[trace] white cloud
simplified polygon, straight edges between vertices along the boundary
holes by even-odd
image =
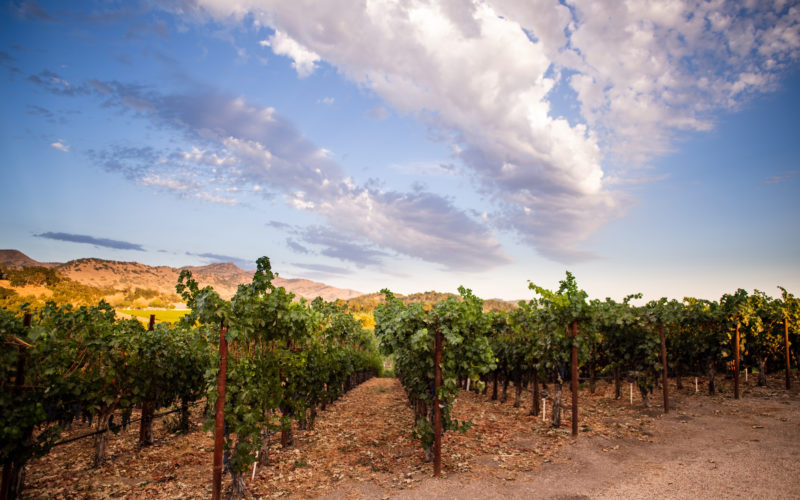
[[[751,93],[772,90],[779,70],[798,59],[800,12],[795,5],[780,17],[763,3],[753,5],[743,12],[741,2],[720,0],[705,2],[672,1],[668,2],[603,2],[587,0],[574,0],[570,2],[576,13],[570,46],[581,62],[556,60],[561,64],[580,73],[570,78],[571,87],[577,92],[582,115],[590,126],[599,133],[608,151],[617,161],[635,165],[645,164],[651,157],[671,150],[674,133],[683,130],[709,130],[712,126],[715,111],[734,108]]]
[[[140,180],[140,184],[147,186],[160,187],[176,191],[191,191],[195,190],[199,187],[197,183],[170,177],[166,177],[156,174],[150,174],[152,175],[147,175]]]
[[[70,147],[63,139],[59,139],[59,140],[52,143],[49,145],[53,148],[59,150],[63,152],[69,152]]]
[[[269,45],[275,54],[290,57],[293,61],[292,65],[300,78],[304,78],[313,73],[316,64],[320,59],[319,55],[303,46],[290,37],[285,33],[277,30],[269,39],[267,45]],[[262,46],[264,45],[262,40]]]
[[[233,198],[228,198],[204,191],[196,192],[192,197],[200,200],[219,204],[228,205],[236,205],[239,203],[237,199]]]
[[[292,58],[299,77],[310,75],[318,61],[327,61],[352,81],[373,91],[398,113],[412,113],[450,137],[464,164],[473,170],[482,189],[496,201],[500,212],[493,218],[550,257],[561,260],[580,257],[579,244],[594,231],[624,211],[629,199],[610,185],[624,186],[626,173],[671,150],[677,132],[704,131],[712,128],[716,111],[735,109],[752,94],[772,90],[781,71],[797,61],[800,50],[800,6],[783,2],[741,2],[737,0],[621,2],[617,0],[438,0],[347,2],[233,0],[199,0],[215,18],[248,22],[276,30],[268,41],[274,52]],[[550,105],[554,93],[573,92],[580,114],[570,120],[556,116]]]

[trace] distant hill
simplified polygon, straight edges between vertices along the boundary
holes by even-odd
[[[395,296],[407,305],[411,303],[422,302],[427,310],[438,302],[457,295],[452,293],[445,293],[432,291],[414,293],[409,295],[395,294]],[[380,304],[384,302],[384,297],[382,293],[377,292],[359,296],[347,300],[348,309],[354,312],[371,312]],[[483,311],[507,312],[517,307],[516,301],[507,301],[500,299],[483,299]]]
[[[166,294],[174,294],[179,274],[184,269],[189,269],[201,287],[210,285],[224,298],[229,298],[234,295],[239,284],[246,284],[252,281],[253,272],[243,270],[231,263],[217,263],[204,266],[189,266],[178,268],[163,266],[150,266],[136,262],[125,262],[92,258],[85,258],[62,263],[41,263],[16,250],[0,250],[0,265],[15,268],[30,266],[39,266],[53,268],[62,275],[82,284],[100,288],[112,288],[120,290],[140,288],[154,290]],[[333,287],[325,284],[304,279],[288,279],[277,277],[274,284],[307,299],[313,299],[319,296],[328,301],[339,299],[345,300],[361,295],[358,291]]]
[[[32,259],[20,251],[11,249],[7,249],[5,250],[0,250],[0,265],[17,268],[22,267],[38,266],[41,267],[54,267],[58,265],[57,263],[44,263],[36,261]]]

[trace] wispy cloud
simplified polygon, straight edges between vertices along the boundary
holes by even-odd
[[[319,264],[307,263],[292,263],[293,266],[308,270],[320,272],[328,274],[339,275],[344,275],[353,274],[349,269],[344,268]]]
[[[416,162],[392,165],[391,168],[395,169],[405,174],[420,176],[455,176],[459,174],[458,168],[454,164],[447,162],[438,162],[432,161],[430,162]]]
[[[116,146],[103,151],[91,151],[90,156],[107,169],[119,172],[138,183],[171,190],[181,195],[222,202],[234,200],[237,193],[254,193],[267,197],[277,192],[291,208],[320,215],[331,228],[330,234],[311,227],[294,243],[320,246],[320,254],[364,265],[377,265],[388,250],[438,263],[448,268],[490,268],[509,262],[492,232],[444,197],[420,190],[408,194],[355,185],[346,174],[341,165],[333,161],[327,151],[305,138],[293,124],[271,107],[257,106],[239,97],[232,97],[214,89],[197,87],[183,94],[164,95],[144,87],[116,82],[93,81],[91,86],[104,99],[105,105],[136,113],[190,137],[198,144],[189,151],[157,151],[149,147]],[[222,185],[236,189],[222,200],[216,191]]]
[[[212,253],[196,253],[186,252],[186,255],[201,257],[210,263],[232,263],[244,270],[254,270],[256,267],[254,261],[231,256]]]
[[[87,155],[96,163],[108,171],[122,174],[128,179],[141,185],[171,192],[183,198],[195,199],[225,205],[234,205],[238,203],[238,198],[222,192],[218,186],[230,183],[224,171],[216,172],[214,167],[225,163],[225,159],[220,159],[217,155],[194,148],[190,151],[184,151],[179,149],[159,150],[149,146],[141,147],[115,145],[100,151],[92,149],[87,151]]]
[[[51,120],[54,118],[54,114],[49,110],[40,106],[28,104],[26,107],[28,114],[42,117],[46,119]]]
[[[50,146],[55,149],[59,150],[63,152],[69,152],[70,147],[65,142],[63,139],[58,139],[60,140],[50,143]]]
[[[379,121],[387,119],[391,116],[391,112],[383,105],[376,105],[369,109],[366,113],[367,116],[371,118]]]
[[[321,247],[320,254],[330,257],[336,258],[340,260],[354,263],[360,266],[379,266],[382,262],[382,258],[388,255],[384,252],[370,248],[369,242],[354,240],[335,230],[320,226],[312,226],[302,231],[303,242]]]
[[[63,78],[53,71],[45,70],[37,74],[32,74],[27,77],[28,81],[40,87],[47,92],[58,95],[69,96],[87,95],[91,93],[89,87],[83,84],[75,85],[71,82]]]
[[[762,182],[765,184],[778,184],[790,181],[791,179],[800,174],[800,168],[795,170],[785,171],[773,176],[767,178]]]
[[[293,240],[292,238],[287,238],[286,241],[287,246],[295,253],[306,254],[310,254],[311,252],[309,249]]]
[[[25,0],[17,5],[11,2],[10,7],[12,12],[18,19],[29,21],[50,22],[55,20],[39,3],[34,0]]]
[[[53,240],[94,245],[95,246],[103,247],[122,250],[127,250],[144,251],[142,245],[125,241],[93,237],[94,236],[57,232],[44,232],[46,233],[35,234],[34,236]]]
[[[291,227],[294,227],[289,224],[280,221],[272,220],[268,222],[267,221],[266,225],[277,229],[284,229],[282,230],[293,228]]]

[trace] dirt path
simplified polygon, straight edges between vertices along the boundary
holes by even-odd
[[[530,397],[526,395],[520,408],[513,408],[513,393],[504,404],[475,393],[461,392],[454,407],[454,417],[474,422],[468,433],[447,432],[443,440],[443,478],[431,479],[431,464],[423,462],[422,451],[412,432],[412,413],[397,379],[372,379],[355,388],[318,415],[315,430],[295,430],[295,445],[284,449],[273,438],[268,465],[247,476],[247,485],[253,499],[278,497],[339,499],[520,498],[800,498],[800,395],[797,388],[790,392],[746,386],[743,399],[735,402],[728,392],[716,398],[694,393],[692,388],[672,392],[675,410],[664,417],[656,400],[652,409],[643,411],[639,401],[613,400],[610,384],[600,384],[595,395],[581,390],[581,434],[576,440],[569,437],[569,410],[560,429],[553,429],[538,416],[529,416]],[[195,431],[184,436],[167,432],[164,419],[155,424],[156,445],[141,450],[137,446],[137,426],[110,438],[108,463],[98,469],[91,469],[92,439],[80,440],[58,448],[30,464],[24,498],[209,498],[213,433],[200,430],[202,407],[194,408]],[[67,437],[92,430],[78,422]],[[782,381],[770,380],[771,387],[779,387]]]
[[[319,414],[314,430],[298,432],[294,448],[285,450],[273,449],[275,460],[272,466],[262,469],[251,484],[254,497],[289,495],[300,498],[310,498],[344,485],[349,494],[380,498],[387,491],[397,488],[409,477],[415,476],[420,480],[426,477],[418,458],[423,454],[411,432],[413,417],[398,379],[373,378],[350,391]]]
[[[583,436],[573,440],[537,471],[525,473],[514,481],[471,478],[458,473],[442,480],[427,479],[415,488],[390,497],[402,499],[454,498],[455,491],[458,498],[547,498],[566,499],[589,498],[672,498],[677,499],[716,498],[800,498],[800,402],[796,396],[768,398],[750,397],[737,401],[724,397],[682,397],[677,398],[677,410],[658,418],[650,432],[653,443],[630,439],[610,439],[594,436]]]

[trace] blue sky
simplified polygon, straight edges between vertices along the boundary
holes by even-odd
[[[365,2],[175,0],[168,2],[52,2],[24,0],[0,6],[0,156],[4,193],[0,200],[0,247],[18,249],[40,261],[61,261],[88,256],[174,266],[230,261],[249,269],[257,257],[267,254],[282,277],[303,277],[370,293],[386,286],[400,293],[429,290],[454,291],[461,283],[484,297],[527,298],[527,280],[553,288],[568,268],[594,298],[643,292],[646,298],[696,296],[714,299],[739,287],[777,294],[777,284],[800,292],[800,147],[797,119],[800,114],[800,5],[790,1],[641,2],[540,0]]]

